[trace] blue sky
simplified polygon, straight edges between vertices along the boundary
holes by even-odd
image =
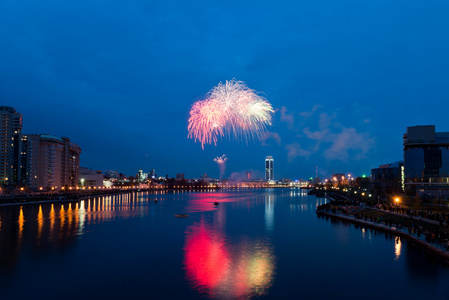
[[[267,154],[275,158],[275,178],[307,178],[314,175],[316,165],[322,178],[333,172],[368,173],[372,167],[402,159],[402,136],[407,126],[435,124],[437,131],[449,131],[447,119],[449,88],[449,3],[445,1],[382,0],[376,1],[231,1],[216,3],[212,1],[44,1],[2,0],[0,4],[0,90],[1,104],[13,106],[24,115],[24,133],[47,133],[68,137],[82,147],[81,166],[100,170],[115,169],[131,175],[141,168],[148,171],[154,167],[159,175],[185,173],[187,177],[198,177],[205,172],[216,178],[220,172],[213,159],[224,154],[228,157],[225,177],[234,177],[251,170],[256,177],[263,176],[263,161]],[[276,110],[273,124],[263,141],[247,144],[236,141],[221,140],[216,146],[207,145],[203,151],[199,143],[187,138],[187,122],[191,105],[219,83],[233,78],[246,82],[249,87],[263,93]]]

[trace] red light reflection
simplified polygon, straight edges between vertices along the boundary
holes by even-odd
[[[197,285],[213,289],[217,287],[225,276],[226,278],[229,268],[229,255],[225,247],[224,238],[220,235],[206,229],[203,223],[188,234],[185,250],[185,263],[187,267],[187,274]]]
[[[247,239],[235,246],[230,245],[222,234],[215,230],[211,229],[204,221],[191,227],[187,230],[185,250],[185,266],[187,277],[196,289],[209,294],[210,296],[220,298],[248,298],[255,295],[260,295],[264,294],[271,284],[274,276],[274,256],[271,249],[267,244],[260,241],[256,241],[252,242]]]
[[[241,201],[245,198],[241,197],[238,197],[234,194],[226,193],[203,193],[199,194],[195,194],[193,199],[189,199],[187,210],[189,212],[203,212],[212,211],[217,209],[217,205],[214,205],[215,202],[220,203],[232,202]]]

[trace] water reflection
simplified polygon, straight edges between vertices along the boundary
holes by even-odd
[[[290,204],[290,211],[295,212],[300,212],[311,211],[315,212],[317,207],[320,205],[327,203],[327,199],[323,198],[316,198],[315,204],[306,198],[300,198],[302,202],[299,204]]]
[[[184,263],[187,277],[195,289],[212,297],[219,298],[248,298],[265,294],[267,290],[271,285],[273,280],[275,267],[275,258],[270,245],[267,241],[243,239],[236,245],[231,244],[225,236],[220,232],[211,228],[211,227],[203,221],[189,227],[186,232],[185,255]]]
[[[268,232],[272,232],[274,227],[274,196],[265,196],[265,223],[266,229]]]
[[[131,194],[123,194],[123,195],[99,197],[77,202],[1,207],[0,212],[0,272],[3,266],[9,268],[17,264],[24,245],[31,246],[36,253],[44,253],[50,249],[64,249],[75,242],[78,237],[84,234],[86,226],[111,221],[116,218],[128,218],[148,213],[149,208],[139,202],[151,200],[139,198]]]
[[[249,194],[242,194],[244,193],[239,194],[233,193],[216,192],[212,193],[205,193],[195,194],[191,199],[190,197],[187,207],[187,212],[204,212],[216,210],[218,207],[216,204],[246,200],[253,197]]]
[[[401,246],[402,246],[400,237],[397,237],[395,243],[395,260],[396,262],[399,258],[401,254]]]

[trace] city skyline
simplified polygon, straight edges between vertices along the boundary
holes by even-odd
[[[114,4],[79,2],[70,4],[53,2],[23,5],[18,2],[6,1],[1,4],[0,23],[5,30],[0,35],[8,46],[0,48],[2,105],[11,106],[23,115],[23,132],[66,136],[82,147],[81,166],[101,170],[111,169],[134,175],[138,169],[155,169],[159,175],[185,173],[187,177],[198,177],[206,172],[214,177],[220,177],[213,157],[225,154],[229,159],[224,177],[251,171],[255,178],[264,178],[261,162],[268,154],[276,158],[276,178],[307,178],[315,175],[317,165],[319,177],[327,177],[334,171],[360,175],[381,164],[402,160],[402,136],[408,126],[435,124],[439,131],[449,131],[444,113],[448,92],[449,40],[443,29],[448,27],[449,4],[435,2],[395,2],[357,3],[353,1],[287,3],[274,7],[268,2],[239,4],[239,10],[232,10],[228,5],[203,2],[196,10],[181,2],[146,5],[137,1],[121,6]],[[252,88],[263,93],[275,110],[274,123],[262,141],[249,143],[223,140],[217,146],[205,145],[205,149],[187,137],[187,123],[189,111],[194,102],[205,98],[208,91],[219,83],[234,79],[244,81]],[[219,16],[210,22],[209,15]]]

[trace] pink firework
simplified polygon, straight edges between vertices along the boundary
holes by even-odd
[[[233,80],[220,83],[215,87],[209,91],[205,100],[195,102],[190,111],[190,115],[188,127],[188,137],[200,141],[203,149],[205,144],[217,144],[218,136],[230,138],[241,139],[245,141],[261,139],[266,130],[266,126],[272,125],[272,115],[274,111],[270,103],[263,97],[253,90],[248,88],[244,82]]]

